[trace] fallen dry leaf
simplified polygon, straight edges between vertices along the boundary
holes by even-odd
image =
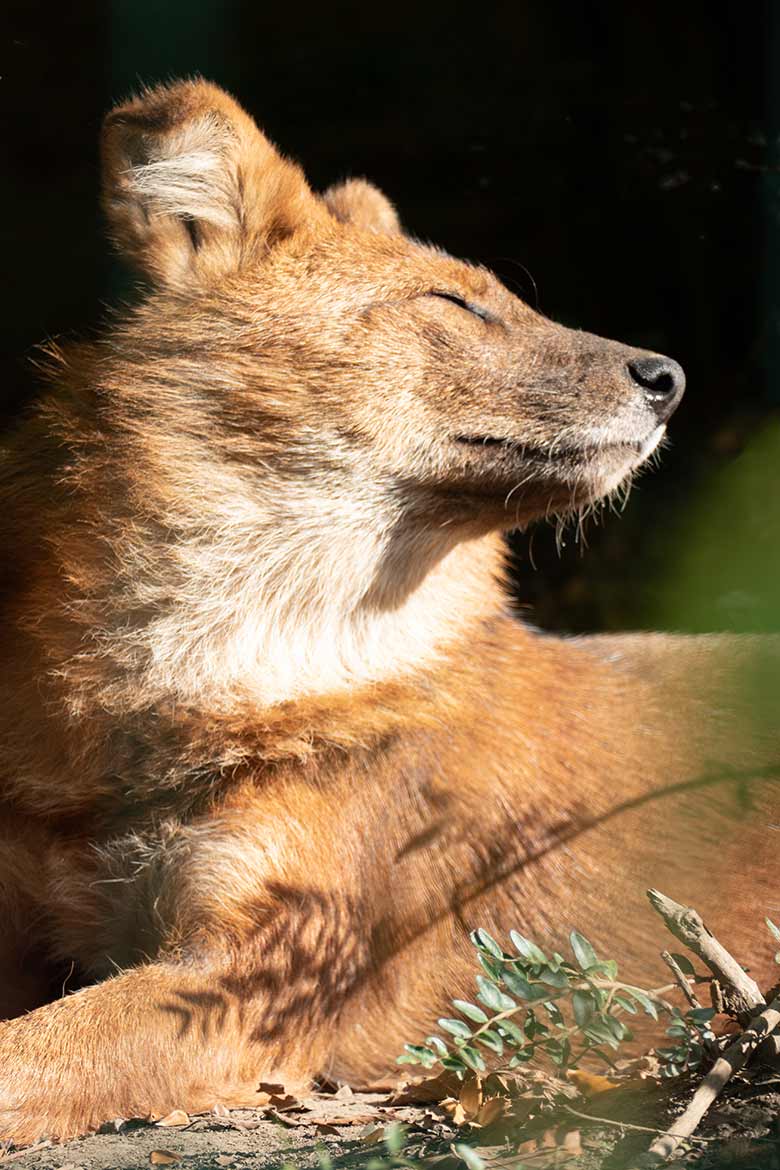
[[[462,1126],[467,1122],[468,1118],[466,1112],[458,1099],[454,1098],[446,1098],[440,1102],[440,1106],[449,1116],[452,1122],[457,1126]]]
[[[575,1157],[581,1156],[582,1152],[582,1148],[581,1137],[579,1129],[573,1129],[566,1133],[561,1143],[561,1148],[569,1154]]]
[[[462,1083],[458,1098],[466,1117],[470,1120],[476,1116],[480,1109],[483,1099],[481,1079],[476,1074],[466,1078]]]
[[[507,1110],[507,1102],[505,1098],[499,1096],[495,1096],[486,1099],[481,1106],[479,1111],[475,1119],[475,1123],[484,1127],[489,1126],[493,1124],[504,1116]]]
[[[270,1096],[286,1096],[286,1089],[284,1084],[275,1082],[259,1082],[256,1091],[260,1093],[266,1093]]]
[[[150,1153],[149,1158],[150,1163],[154,1165],[173,1165],[181,1162],[181,1156],[170,1151],[162,1150],[155,1150]]]
[[[389,1103],[395,1105],[413,1104],[433,1102],[440,1103],[446,1098],[453,1097],[460,1093],[460,1081],[455,1073],[445,1072],[436,1076],[416,1081],[407,1082],[401,1089],[390,1097]]]
[[[271,1096],[269,1104],[276,1111],[286,1111],[298,1109],[302,1108],[300,1100],[290,1094],[278,1095],[275,1094]]]
[[[258,1082],[256,1089],[256,1095],[252,1103],[252,1108],[264,1109],[270,1106],[276,1109],[284,1109],[297,1107],[300,1103],[297,1098],[287,1093],[284,1084],[276,1082]]]
[[[184,1110],[176,1109],[155,1122],[156,1126],[161,1127],[176,1127],[185,1126],[190,1124],[190,1117]]]
[[[599,1074],[595,1074],[583,1069],[570,1069],[566,1075],[584,1097],[591,1097],[610,1090],[619,1086],[622,1083]]]

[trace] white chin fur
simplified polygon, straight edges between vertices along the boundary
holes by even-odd
[[[641,445],[638,452],[638,458],[640,462],[645,460],[658,446],[665,432],[665,425],[661,424],[647,437]]]
[[[594,486],[594,499],[606,497],[614,491],[638,469],[658,447],[665,433],[665,425],[660,425],[651,432],[636,448],[634,453],[619,467],[610,472],[603,469]]]

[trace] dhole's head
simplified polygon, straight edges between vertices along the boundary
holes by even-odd
[[[356,494],[391,500],[396,511],[468,532],[522,524],[537,516],[580,508],[608,494],[631,475],[657,446],[684,389],[683,371],[670,359],[553,324],[512,294],[487,270],[457,260],[404,234],[390,202],[367,182],[348,182],[317,197],[295,165],[281,157],[237,104],[218,88],[196,80],[148,92],[109,114],[104,133],[105,203],[114,238],[152,286],[141,324],[146,359],[178,377],[210,429],[211,442],[246,468],[270,468],[290,483],[353,485]]]

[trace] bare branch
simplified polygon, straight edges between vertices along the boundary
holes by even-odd
[[[711,933],[696,910],[679,904],[656,890],[652,889],[647,892],[650,903],[663,919],[671,933],[702,960],[720,983],[724,990],[728,989],[727,1004],[743,1024],[753,1017],[758,1009],[765,1005],[765,1000],[757,984]]]

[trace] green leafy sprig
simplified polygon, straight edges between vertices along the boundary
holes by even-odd
[[[556,952],[549,956],[535,943],[513,930],[509,937],[515,953],[506,952],[490,934],[480,929],[470,934],[482,972],[476,978],[478,1003],[459,999],[452,1000],[456,1015],[438,1020],[443,1035],[429,1035],[423,1044],[406,1044],[398,1063],[423,1065],[428,1070],[438,1065],[463,1077],[469,1072],[486,1073],[488,1057],[495,1072],[497,1056],[504,1070],[512,1070],[544,1057],[561,1071],[576,1065],[587,1055],[598,1055],[609,1064],[614,1062],[602,1049],[618,1050],[620,1043],[633,1035],[621,1016],[642,1011],[657,1020],[659,1010],[671,1010],[660,994],[669,988],[649,991],[619,981],[617,964],[612,960],[600,960],[590,942],[575,930],[570,935],[573,963]],[[566,1015],[560,1009],[568,1004]]]

